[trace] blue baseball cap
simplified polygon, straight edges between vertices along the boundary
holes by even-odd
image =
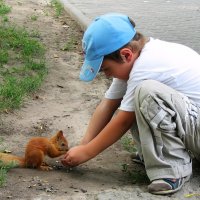
[[[91,23],[85,32],[83,37],[82,44],[83,49],[84,53],[84,62],[81,69],[80,75],[80,79],[87,82],[92,81],[96,76],[100,69],[105,55],[107,55],[119,49],[128,43],[134,37],[136,33],[135,29],[131,23],[128,16],[122,14],[116,13],[109,13],[111,14],[106,14],[98,17]]]

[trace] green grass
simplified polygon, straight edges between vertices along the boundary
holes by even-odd
[[[47,72],[45,64],[45,49],[41,43],[37,39],[33,33],[30,33],[23,28],[12,25],[8,23],[0,23],[0,112],[6,110],[10,110],[18,108],[22,105],[25,97],[30,93],[36,90],[41,84]],[[1,13],[6,13],[10,11],[8,6],[4,5],[4,1],[0,1],[0,10],[4,10]],[[1,14],[0,16],[5,17],[5,15]]]
[[[122,147],[127,151],[131,153],[135,153],[137,150],[135,146],[134,147],[134,143],[132,137],[126,135],[122,137],[121,140]]]
[[[75,38],[74,39],[72,35],[71,38],[65,43],[63,48],[61,49],[64,51],[71,51],[75,49],[77,45],[77,41]]]
[[[1,159],[0,162],[0,187],[2,187],[6,182],[7,176],[7,172],[12,168],[16,165],[15,164],[11,162],[10,164],[6,164],[6,165],[2,163]]]
[[[10,12],[11,11],[11,7],[6,5],[4,2],[4,0],[0,0],[0,15],[2,16]]]
[[[149,184],[150,182],[148,177],[146,173],[141,171],[134,171],[134,169],[130,170],[127,170],[128,179],[129,179],[132,184]]]
[[[59,17],[62,13],[64,10],[64,8],[62,4],[57,0],[51,0],[51,2],[50,2],[52,7],[54,7],[55,11],[56,18],[57,17]]]
[[[4,164],[0,159],[0,187],[1,187],[5,184],[7,177],[7,172],[12,168],[16,166],[17,165],[13,162],[8,163],[10,164]],[[0,138],[0,145],[1,147],[0,152],[4,152],[5,151],[5,147],[3,147],[3,140],[4,139]]]
[[[144,184],[149,183],[149,180],[146,174],[144,169],[142,168],[136,168],[133,166],[126,163],[124,163],[120,166],[122,167],[122,171],[127,175],[127,179],[130,180],[131,183],[136,184]],[[132,137],[130,135],[126,135],[122,137],[121,140],[122,147],[131,154],[135,153],[137,150],[134,144]]]
[[[30,19],[33,21],[37,21],[38,17],[37,15],[31,15]]]
[[[45,65],[45,49],[38,39],[40,34],[37,31],[30,33],[24,28],[19,27],[10,23],[7,14],[11,11],[11,7],[7,6],[3,0],[0,0],[0,119],[2,112],[11,110],[19,108],[23,103],[24,99],[27,97],[33,92],[39,88],[47,73],[47,69]],[[6,178],[8,170],[14,166],[15,163],[5,164],[0,161],[0,187],[6,182]],[[37,16],[32,16],[32,20],[37,20]],[[2,147],[2,140],[0,140],[0,147]]]

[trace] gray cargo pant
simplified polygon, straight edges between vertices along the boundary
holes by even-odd
[[[134,131],[133,136],[138,146],[139,154],[143,157],[147,174],[150,180],[165,178],[179,178],[191,175],[192,171],[192,164],[191,153],[198,159],[200,159],[200,108],[195,103],[191,101],[185,96],[171,88],[159,82],[151,80],[143,81],[136,89],[135,94],[135,115],[136,113],[137,126],[133,127]]]

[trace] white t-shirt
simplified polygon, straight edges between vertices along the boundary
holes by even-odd
[[[112,83],[110,87],[105,94],[105,98],[112,99],[118,99],[123,98],[119,109],[126,111],[134,111],[134,94],[136,86],[141,82],[145,80],[156,80],[167,85],[184,94],[195,102],[200,106],[200,55],[196,52],[190,48],[183,45],[169,42],[163,41],[156,39],[150,38],[150,42],[146,43],[139,56],[135,62],[129,76],[129,80],[127,81],[122,80],[114,78]]]

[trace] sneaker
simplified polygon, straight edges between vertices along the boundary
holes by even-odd
[[[131,158],[133,162],[138,163],[144,165],[144,160],[139,156],[138,152],[131,154]]]
[[[189,180],[190,178],[190,176],[186,176],[188,177],[185,177],[177,179],[163,178],[165,179],[154,180],[148,187],[148,191],[153,194],[171,194],[176,192],[181,189],[185,182]]]

